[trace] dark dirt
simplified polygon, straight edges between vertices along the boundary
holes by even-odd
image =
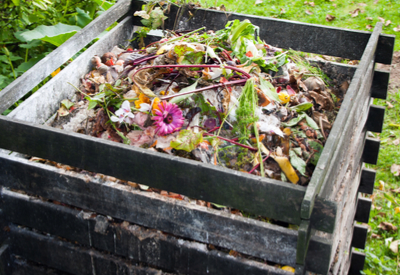
[[[382,65],[378,64],[377,69],[384,70],[390,70],[389,92],[389,93],[393,94],[399,91],[400,87],[400,51],[396,51],[398,52],[394,52],[393,56],[392,63],[389,67],[389,65]]]

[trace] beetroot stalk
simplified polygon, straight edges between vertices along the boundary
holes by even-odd
[[[249,174],[252,174],[260,165],[260,163],[259,163],[253,167],[249,172]],[[269,157],[269,155],[265,157],[262,161],[263,162],[265,162]]]
[[[209,136],[211,136],[216,137],[220,139],[242,147],[248,149],[252,151],[258,151],[258,149],[253,147],[242,144],[226,138],[208,133],[204,133],[204,135]]]

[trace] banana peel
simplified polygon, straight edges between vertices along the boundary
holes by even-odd
[[[299,178],[297,174],[291,164],[288,158],[284,156],[278,156],[271,154],[271,156],[278,164],[281,169],[285,174],[287,178],[291,183],[296,184],[299,180]]]

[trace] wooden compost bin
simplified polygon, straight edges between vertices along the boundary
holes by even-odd
[[[247,19],[260,27],[260,37],[272,46],[351,59],[360,61],[358,67],[327,62],[320,64],[327,74],[351,79],[346,95],[309,185],[305,187],[251,175],[186,159],[175,157],[46,126],[45,122],[58,108],[61,100],[71,97],[75,92],[69,83],[78,86],[80,77],[90,70],[90,57],[109,51],[115,44],[126,46],[134,31],[134,25],[140,25],[140,18],[132,16],[135,10],[139,10],[144,2],[122,0],[41,61],[21,77],[0,92],[0,112],[4,111],[114,22],[119,19],[119,24],[77,58],[33,95],[7,116],[0,116],[0,167],[2,246],[0,250],[2,274],[117,274],[291,274],[273,265],[288,265],[296,268],[296,274],[303,274],[307,271],[320,274],[358,274],[363,267],[364,254],[354,251],[354,247],[364,249],[367,228],[355,222],[368,222],[371,201],[359,193],[373,193],[375,171],[364,168],[363,163],[376,163],[380,141],[367,137],[367,131],[381,132],[385,109],[372,105],[372,98],[386,98],[389,73],[375,70],[375,62],[390,65],[395,37],[381,34],[382,26],[379,22],[372,33],[341,29],[282,20],[208,10],[171,6],[164,28],[191,30],[204,26],[214,30],[222,29],[228,20]],[[43,158],[86,170],[216,203],[286,223],[300,225],[296,230],[247,218],[134,189],[110,178],[79,173],[27,160],[27,155]],[[247,257],[234,257],[227,254],[232,249]],[[208,249],[211,244],[219,249]]]

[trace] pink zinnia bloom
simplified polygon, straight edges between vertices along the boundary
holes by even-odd
[[[170,134],[178,130],[183,126],[184,120],[181,109],[174,103],[169,103],[164,101],[158,104],[159,110],[157,108],[155,111],[155,116],[151,119],[155,120],[156,131],[158,135],[165,135]]]

